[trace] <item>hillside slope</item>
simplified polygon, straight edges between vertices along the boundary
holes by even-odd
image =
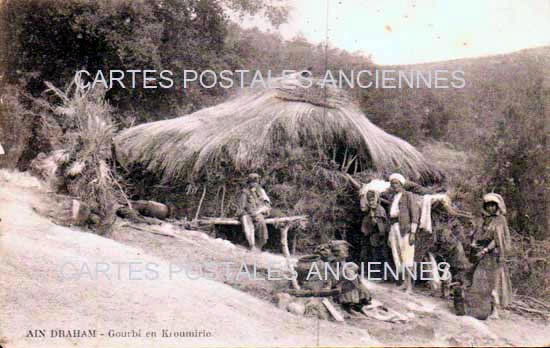
[[[254,297],[217,282],[204,279],[192,280],[179,274],[170,280],[163,272],[169,269],[168,263],[142,251],[96,235],[58,226],[35,213],[32,207],[49,203],[43,190],[37,187],[23,188],[4,176],[0,190],[0,209],[2,217],[0,247],[0,339],[4,348],[35,346],[40,347],[109,347],[256,346],[260,345],[281,346],[298,345],[302,346],[331,345],[376,344],[363,329],[342,327],[325,321],[321,325],[320,338],[316,337],[317,322],[292,315]],[[131,262],[156,263],[162,276],[156,280],[130,280],[127,266],[121,267],[120,281],[114,272],[111,281],[101,275],[96,281],[85,275],[78,280],[62,280],[60,276],[61,267],[68,262],[77,265],[88,264],[91,270],[98,263]],[[108,338],[108,330],[125,331],[133,329],[152,330],[206,330],[211,332],[211,338]],[[51,329],[97,329],[98,338],[25,338],[28,330],[46,329],[48,337]],[[71,269],[65,268],[64,273],[69,274]]]
[[[403,73],[418,72],[427,79],[431,78],[431,88],[389,88],[367,89],[361,99],[362,106],[373,122],[384,129],[416,145],[421,141],[436,139],[450,142],[462,148],[468,148],[494,129],[511,106],[521,113],[534,112],[547,119],[550,117],[550,101],[548,97],[550,89],[550,47],[540,47],[499,55],[410,65],[378,66],[377,69],[402,71]],[[435,74],[437,70],[451,72],[462,71],[465,84],[463,88],[435,88]]]

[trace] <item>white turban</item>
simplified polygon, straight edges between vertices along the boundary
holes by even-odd
[[[400,182],[402,186],[403,185],[404,185],[406,180],[404,176],[398,173],[394,173],[389,176],[389,181],[396,180]]]

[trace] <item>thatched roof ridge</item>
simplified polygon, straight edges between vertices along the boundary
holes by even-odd
[[[362,161],[370,160],[376,169],[386,173],[395,170],[415,179],[439,176],[439,172],[409,143],[385,132],[370,122],[343,90],[330,86],[322,88],[315,84],[308,88],[301,87],[299,77],[272,79],[270,87],[245,91],[240,95],[218,105],[200,110],[191,114],[172,119],[143,124],[123,131],[115,139],[118,160],[124,165],[140,163],[150,171],[162,174],[165,180],[179,178],[190,179],[208,168],[213,168],[222,162],[230,164],[235,170],[246,171],[263,167],[273,148],[283,145],[294,147],[309,145],[324,151],[331,146],[343,145],[355,150]]]

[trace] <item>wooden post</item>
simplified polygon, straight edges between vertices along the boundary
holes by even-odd
[[[225,216],[224,207],[224,201],[226,192],[226,188],[225,184],[223,184],[222,191],[221,208],[221,217],[223,217]]]
[[[196,213],[194,221],[198,220],[199,215],[203,201],[205,197],[206,191],[206,184],[203,189],[203,191]]]
[[[286,224],[281,231],[281,240],[282,252],[285,257],[290,257],[290,254],[288,246],[288,231],[290,227],[290,224]]]

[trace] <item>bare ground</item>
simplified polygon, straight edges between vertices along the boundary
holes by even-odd
[[[52,204],[51,198],[40,183],[24,174],[0,171],[0,344],[4,347],[109,347],[124,346],[141,347],[237,346],[318,346],[429,345],[527,345],[536,346],[550,344],[550,326],[548,322],[531,320],[509,312],[503,320],[482,322],[472,318],[455,316],[447,301],[421,293],[411,297],[395,290],[391,284],[371,284],[372,295],[387,306],[414,317],[409,323],[395,324],[369,319],[349,319],[342,324],[299,317],[279,309],[273,303],[273,294],[287,285],[286,281],[251,280],[244,276],[235,279],[242,264],[258,266],[257,278],[265,277],[267,264],[285,264],[282,256],[265,253],[253,253],[222,240],[212,238],[201,232],[186,231],[169,224],[161,226],[130,225],[121,221],[110,240],[75,228],[60,227],[35,212],[34,208],[43,208]],[[210,262],[234,262],[228,266],[229,273],[217,271],[210,276],[215,279],[191,279],[178,266],[205,265]],[[211,333],[210,338],[145,338],[145,331],[155,331],[160,334],[163,329],[174,331],[205,330]],[[97,338],[49,338],[51,329],[97,329]],[[141,329],[142,338],[108,338],[109,329],[120,332]],[[47,338],[27,338],[29,330],[47,329]],[[173,233],[175,238],[147,232],[142,229]],[[96,273],[98,265],[111,267],[107,273]],[[144,270],[144,264],[152,266],[158,274]],[[66,279],[70,274],[75,279]]]

